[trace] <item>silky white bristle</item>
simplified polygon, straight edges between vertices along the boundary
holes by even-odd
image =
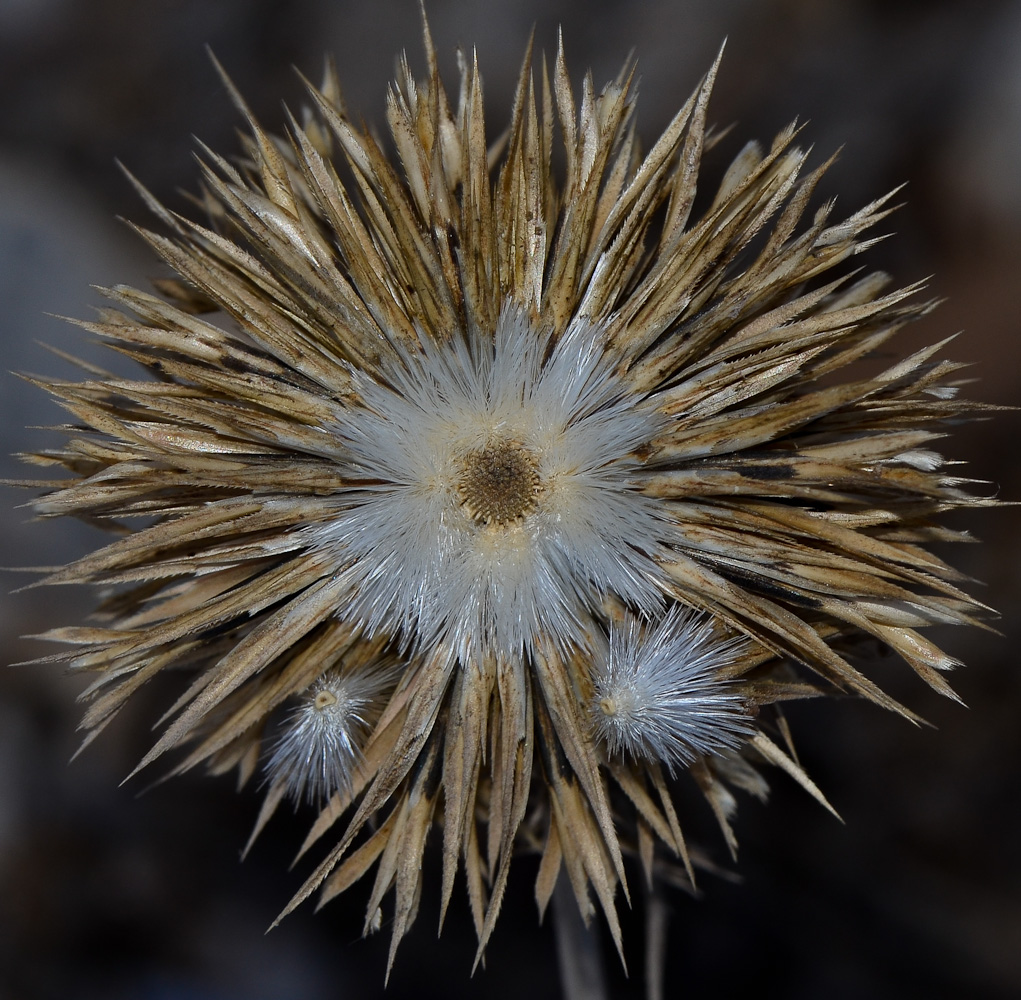
[[[354,771],[361,757],[361,747],[370,730],[372,720],[382,706],[382,697],[395,682],[398,670],[375,666],[371,669],[362,668],[343,673],[337,670],[329,670],[301,694],[299,703],[285,719],[265,767],[271,784],[285,783],[288,793],[296,803],[303,799],[311,805],[321,804],[338,791],[349,793]]]
[[[676,605],[659,622],[649,626],[632,616],[625,625],[610,627],[608,647],[595,663],[594,694],[590,707],[595,734],[602,740],[610,756],[625,755],[662,762],[670,769],[689,764],[697,757],[736,748],[754,731],[743,702],[718,675],[720,669],[730,663],[745,643],[742,639],[721,639],[714,633],[712,619]]]
[[[470,345],[457,336],[440,346],[423,341],[421,353],[406,352],[381,381],[362,376],[356,385],[364,406],[352,408],[337,428],[338,462],[349,468],[353,487],[338,498],[337,519],[318,533],[317,545],[332,550],[351,581],[349,617],[358,621],[368,634],[398,635],[408,647],[446,641],[462,662],[494,654],[510,659],[528,654],[539,636],[549,636],[564,649],[586,645],[592,628],[591,609],[610,593],[650,616],[663,609],[656,556],[669,531],[654,502],[637,491],[641,461],[634,453],[660,430],[664,420],[644,398],[628,393],[615,376],[600,331],[585,322],[572,326],[554,343],[535,332],[522,312],[506,308],[490,343]]]

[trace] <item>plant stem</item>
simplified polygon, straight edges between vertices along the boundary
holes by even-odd
[[[646,1000],[663,1000],[665,971],[668,913],[668,908],[660,887],[655,881],[647,887],[645,903],[645,978]]]
[[[602,959],[600,943],[596,927],[585,925],[566,873],[561,869],[554,891],[552,905],[563,1000],[609,1000]]]

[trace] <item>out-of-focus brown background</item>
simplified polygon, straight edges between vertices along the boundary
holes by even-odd
[[[705,875],[702,900],[673,896],[667,985],[688,997],[750,994],[791,998],[1021,996],[1021,706],[1018,514],[1010,508],[961,518],[986,542],[949,553],[1002,613],[1002,635],[951,634],[944,640],[969,666],[955,678],[968,710],[939,699],[895,662],[877,663],[875,675],[936,725],[922,730],[853,701],[808,705],[790,712],[804,763],[847,820],[840,825],[778,774],[769,807],[744,799],[736,826],[743,847],[736,881]],[[976,363],[974,395],[1000,404],[1020,403],[1018,322],[1021,204],[1021,4],[1004,2],[856,0],[505,0],[501,3],[431,0],[430,21],[452,83],[455,45],[478,46],[493,131],[502,128],[528,30],[549,53],[561,23],[576,84],[591,65],[598,85],[614,74],[632,46],[640,57],[640,134],[649,145],[730,36],[710,117],[736,127],[706,167],[716,174],[749,136],[766,140],[797,115],[820,161],[843,144],[844,152],[822,187],[846,212],[905,180],[907,204],[887,226],[897,234],[869,255],[906,282],[934,273],[933,289],[948,300],[906,343],[966,331],[951,354]],[[308,870],[285,871],[309,817],[281,815],[243,864],[238,855],[259,806],[254,789],[236,796],[230,779],[181,778],[139,794],[147,779],[118,786],[148,744],[160,692],[144,698],[74,763],[77,681],[45,666],[0,671],[0,997],[15,1000],[253,1000],[381,996],[387,934],[359,941],[365,888],[356,889],[315,916],[309,905],[264,938],[263,932]],[[113,163],[118,157],[160,197],[183,208],[178,189],[194,189],[193,134],[220,152],[234,151],[238,121],[202,49],[209,43],[268,127],[283,122],[280,100],[302,101],[292,64],[316,78],[325,51],[335,52],[351,108],[382,128],[385,87],[401,47],[422,71],[415,0],[0,0],[0,331],[4,370],[67,372],[37,341],[97,357],[77,331],[46,313],[88,316],[92,283],[145,282],[160,269],[115,215],[146,221],[144,210]],[[558,996],[551,927],[537,929],[531,893],[535,862],[521,860],[485,967],[469,979],[473,934],[461,899],[435,943],[437,880],[430,875],[417,925],[400,950],[387,998]],[[946,450],[1008,498],[1021,498],[1018,415],[962,427]],[[17,637],[80,618],[89,595],[28,590],[0,602],[4,659],[17,662],[44,650]],[[0,524],[0,563],[56,564],[96,543],[97,537],[72,524],[34,524],[7,506]],[[61,419],[39,391],[5,374],[0,399],[2,453],[46,443],[46,434],[21,428]],[[615,997],[641,996],[640,922],[626,917],[631,979],[609,957]],[[693,802],[694,826],[717,861],[725,862],[723,846]],[[6,458],[1,475],[22,474]]]

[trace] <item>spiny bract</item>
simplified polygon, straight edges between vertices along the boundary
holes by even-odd
[[[90,740],[146,681],[170,666],[190,677],[144,767],[173,747],[189,747],[176,769],[269,771],[259,830],[286,796],[330,794],[303,851],[339,825],[338,840],[290,906],[319,888],[327,900],[377,866],[365,927],[378,926],[381,903],[394,890],[391,955],[417,912],[423,851],[431,827],[442,827],[442,912],[463,867],[481,954],[498,914],[515,848],[540,853],[536,893],[542,911],[563,867],[586,919],[595,894],[619,945],[614,897],[631,853],[651,872],[676,857],[676,878],[693,877],[664,768],[691,773],[733,847],[729,782],[761,792],[760,764],[778,765],[825,803],[794,758],[778,702],[830,691],[853,693],[912,718],[849,661],[848,652],[878,639],[939,692],[952,694],[941,673],[956,663],[917,631],[933,623],[972,623],[981,610],[927,545],[963,537],[934,522],[947,509],[978,505],[930,448],[945,425],[980,407],[960,401],[938,344],[885,367],[873,355],[896,331],[931,308],[916,285],[887,292],[888,278],[849,266],[888,211],[888,196],[835,223],[828,203],[800,223],[827,162],[809,173],[791,126],[767,150],[751,142],[739,152],[699,216],[693,215],[714,66],[646,155],[638,151],[630,65],[598,95],[589,76],[576,99],[561,48],[535,80],[528,50],[505,136],[488,147],[479,67],[462,54],[456,104],[445,92],[427,31],[428,76],[418,84],[403,61],[386,112],[399,167],[346,113],[333,69],[283,139],[265,134],[227,83],[252,132],[238,163],[203,150],[203,225],[171,212],[138,187],[165,231],[142,234],[178,277],[158,282],[159,296],[120,286],[107,292],[115,307],[84,326],[149,371],[136,381],[90,369],[85,381],[44,383],[77,419],[66,446],[30,458],[71,471],[35,503],[37,512],[110,522],[122,537],[45,579],[113,588],[93,626],[52,630],[72,668],[95,673],[84,721]],[[357,679],[357,719],[344,717],[333,757],[318,726],[338,678]],[[626,688],[651,711],[622,714]]]

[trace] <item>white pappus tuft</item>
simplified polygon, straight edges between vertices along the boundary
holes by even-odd
[[[742,638],[720,639],[714,632],[711,618],[676,605],[658,623],[647,624],[632,615],[626,624],[610,626],[608,647],[594,664],[594,693],[590,707],[594,730],[612,756],[626,755],[664,762],[670,770],[692,763],[699,755],[711,755],[737,748],[754,730],[741,696],[728,690],[727,682],[719,678],[719,669],[729,664],[746,643]]]
[[[537,334],[522,311],[508,306],[500,318],[492,341],[470,344],[456,334],[439,346],[423,338],[420,352],[401,348],[381,379],[361,377],[356,384],[363,405],[351,408],[337,428],[338,462],[349,472],[351,488],[339,495],[337,519],[318,531],[316,546],[332,550],[351,583],[347,613],[370,634],[400,635],[408,647],[447,641],[462,662],[494,654],[513,659],[528,654],[538,636],[550,636],[564,649],[586,645],[592,626],[591,611],[610,592],[650,617],[663,609],[656,556],[670,533],[653,500],[639,493],[642,464],[636,452],[660,431],[665,420],[648,401],[613,376],[613,357],[600,330],[585,322],[574,323],[556,342]]]
[[[337,791],[350,792],[354,771],[361,757],[361,748],[382,705],[382,697],[393,685],[399,672],[397,667],[384,668],[374,665],[344,672],[334,669],[327,671],[299,696],[299,703],[284,720],[279,734],[267,760],[266,771],[271,784],[285,783],[289,795],[297,803],[303,799],[311,805],[323,803]]]

